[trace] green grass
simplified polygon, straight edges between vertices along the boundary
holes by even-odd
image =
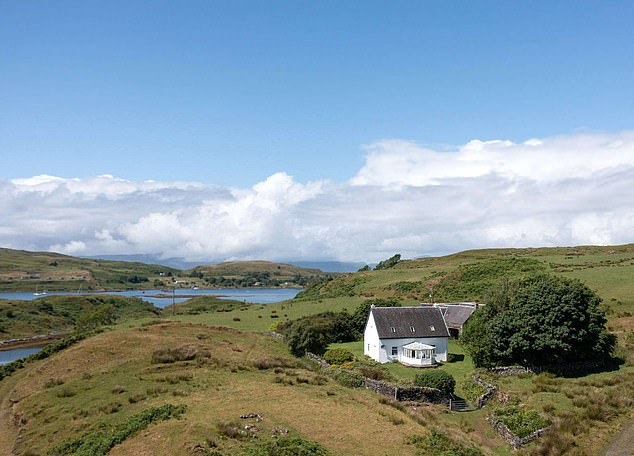
[[[121,321],[134,318],[145,317],[157,317],[161,311],[142,299],[107,295],[78,295],[76,296],[48,296],[29,301],[7,300],[0,300],[0,339],[7,339],[24,337],[55,332],[68,332],[73,329],[78,318],[103,305],[112,305],[115,317]]]

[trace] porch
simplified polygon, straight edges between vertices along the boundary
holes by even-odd
[[[417,367],[425,367],[434,365],[436,362],[436,357],[435,346],[425,344],[418,342],[413,342],[402,346],[397,360],[401,363],[408,366]]]

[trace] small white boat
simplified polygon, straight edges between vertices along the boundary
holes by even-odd
[[[32,294],[35,296],[42,296],[47,294],[47,292],[46,291],[40,292],[38,290],[38,286],[36,286],[36,291]]]

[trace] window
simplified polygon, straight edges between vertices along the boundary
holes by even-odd
[[[370,344],[367,344],[367,350],[370,351]]]
[[[431,331],[435,331],[435,327],[432,325],[430,325],[430,327]]]
[[[396,331],[395,327],[391,327],[391,331],[392,333],[396,333]]]
[[[398,347],[392,347],[391,350],[391,355],[393,356],[397,356],[398,354]]]
[[[410,326],[410,330],[413,334],[415,332],[415,328],[412,326]]]

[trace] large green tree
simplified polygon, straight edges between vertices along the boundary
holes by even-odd
[[[542,365],[581,360],[604,359],[612,354],[616,341],[615,336],[607,332],[605,314],[599,307],[601,300],[593,291],[579,281],[547,275],[539,275],[513,284],[503,283],[491,294],[491,305],[486,305],[476,313],[464,329],[463,340],[476,365],[486,367],[519,363],[525,365]]]

